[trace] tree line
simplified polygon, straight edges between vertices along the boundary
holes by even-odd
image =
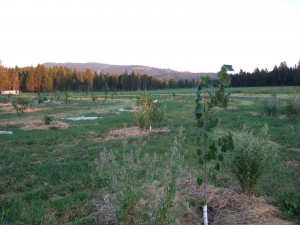
[[[231,75],[231,87],[249,87],[272,86],[300,86],[300,60],[299,63],[293,67],[288,67],[286,62],[281,62],[279,66],[275,65],[275,66],[271,72],[266,69],[260,69],[256,68],[253,73],[245,72],[241,69],[239,73]]]
[[[178,80],[172,79],[166,80],[161,80],[157,78],[143,74],[133,72],[129,73],[125,71],[121,74],[106,74],[94,72],[88,69],[84,72],[60,66],[48,67],[40,64],[35,67],[13,68],[7,68],[0,65],[0,90],[19,90],[23,92],[38,92],[61,91],[104,91],[108,90],[121,91],[149,90],[171,88],[189,88],[197,86],[195,80]]]

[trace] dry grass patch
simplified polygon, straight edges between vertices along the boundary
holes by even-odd
[[[54,121],[49,125],[45,125],[45,123],[41,121],[24,121],[18,120],[20,121],[6,122],[1,122],[0,125],[2,127],[12,126],[16,126],[19,127],[20,130],[31,130],[35,129],[40,130],[61,130],[69,128],[70,126],[69,124],[64,122],[58,121]]]
[[[220,188],[209,186],[207,188],[209,219],[213,221],[210,223],[215,225],[234,224],[261,224],[274,225],[278,224],[285,225],[292,225],[293,223],[279,219],[280,213],[279,209],[266,203],[264,199],[255,197],[251,197],[231,189]],[[179,189],[177,197],[178,201],[188,201],[192,199],[198,201],[204,198],[204,189],[199,187],[195,181],[190,181],[186,179],[181,179],[177,184]],[[189,208],[188,205],[180,204],[178,209],[178,219],[177,217],[178,224],[201,224],[202,219],[202,209],[196,208]]]
[[[17,113],[13,106],[9,103],[0,103],[0,114],[15,114]],[[40,111],[49,110],[49,108],[41,107],[39,108],[28,108],[23,112],[29,113],[36,112]]]
[[[107,140],[122,138],[135,137],[140,137],[153,133],[166,133],[170,132],[170,129],[166,127],[161,128],[157,129],[145,130],[141,129],[137,126],[133,126],[135,127],[128,127],[116,130],[110,131],[108,135]]]

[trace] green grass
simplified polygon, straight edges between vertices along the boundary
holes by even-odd
[[[105,140],[109,131],[122,128],[125,123],[127,127],[135,126],[134,113],[118,113],[119,108],[131,108],[135,103],[135,98],[140,92],[116,92],[113,102],[110,98],[106,102],[99,100],[92,102],[90,96],[83,93],[74,93],[71,105],[44,103],[38,105],[35,101],[37,94],[22,94],[21,97],[27,97],[35,108],[43,108],[45,109],[29,113],[25,112],[19,117],[14,113],[6,114],[0,113],[0,130],[8,130],[13,131],[14,135],[0,135],[0,224],[99,224],[94,216],[95,210],[94,200],[102,196],[107,191],[103,187],[103,182],[97,174],[95,160],[99,158],[100,150],[104,146],[117,152],[123,153],[124,145],[123,140]],[[282,166],[280,171],[287,176],[274,176],[274,188],[269,190],[280,194],[286,188],[299,192],[300,182],[299,178],[300,164],[288,162],[300,162],[300,119],[296,117],[267,117],[262,113],[259,100],[262,96],[276,94],[288,95],[299,93],[299,87],[281,87],[275,88],[243,88],[230,89],[233,94],[234,101],[229,103],[234,109],[216,111],[215,115],[223,118],[218,129],[219,132],[228,131],[240,131],[244,127],[255,134],[267,123],[269,129],[269,140],[276,143],[279,147],[279,155]],[[138,140],[148,143],[142,149],[142,153],[156,154],[164,156],[166,150],[171,147],[178,128],[183,126],[185,135],[184,153],[186,164],[197,169],[197,163],[195,159],[195,137],[197,131],[194,116],[194,101],[195,89],[173,89],[175,90],[150,91],[149,94],[161,101],[167,116],[160,126],[168,126],[172,132],[163,134],[153,134],[140,138],[129,138],[126,149],[134,148]],[[20,130],[18,125],[2,126],[4,122],[14,122],[42,121],[45,115],[53,116],[57,120],[69,123],[71,127],[65,130],[34,130],[26,131]],[[84,116],[100,116],[104,118],[94,121],[83,121],[73,122],[62,119],[67,117]],[[6,101],[7,96],[0,96],[0,103]],[[18,96],[11,96],[12,100]],[[253,112],[260,113],[253,116]],[[284,185],[288,181],[289,187]],[[172,93],[176,93],[174,99]],[[98,93],[103,97],[103,93]]]

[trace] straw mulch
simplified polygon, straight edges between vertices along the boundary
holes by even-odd
[[[141,129],[137,126],[133,126],[135,127],[127,127],[120,129],[114,130],[109,132],[107,139],[107,140],[123,138],[137,137],[141,137],[152,133],[166,133],[170,132],[170,130],[169,128],[165,128],[146,130]]]
[[[266,203],[262,198],[248,196],[231,189],[212,187],[214,186],[207,186],[207,192],[208,216],[211,225],[253,224],[284,225],[289,225],[294,224],[287,221],[283,221],[279,219],[280,213],[279,209]],[[200,188],[195,181],[190,181],[186,179],[178,180],[178,202],[185,201],[195,200],[196,202],[204,198],[204,187]],[[182,212],[176,220],[178,224],[201,224],[203,218],[202,215],[202,207],[189,208],[187,204],[179,204],[178,212]]]

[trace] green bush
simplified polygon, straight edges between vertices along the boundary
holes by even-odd
[[[293,97],[288,99],[286,105],[285,110],[288,115],[300,115],[300,96],[295,96]]]
[[[18,99],[14,99],[12,102],[12,105],[14,109],[15,109],[18,114],[22,113],[25,110],[29,107],[29,103],[27,99],[21,98],[16,98]]]
[[[283,191],[279,197],[279,204],[285,211],[285,216],[290,219],[294,219],[298,217],[299,220],[300,218],[300,195],[294,191]]]
[[[53,121],[53,117],[51,117],[47,115],[45,115],[44,119],[45,125],[51,125],[49,124]]]
[[[280,102],[278,98],[275,97],[277,96],[271,96],[273,97],[263,99],[262,102],[262,107],[263,111],[266,115],[267,116],[269,117],[274,116],[278,113]]]
[[[101,218],[101,224],[174,224],[175,212],[175,198],[177,190],[175,180],[187,175],[188,168],[185,163],[183,155],[179,152],[182,150],[182,144],[184,140],[183,129],[179,129],[179,134],[174,139],[173,145],[165,151],[165,155],[142,153],[142,150],[147,143],[139,141],[135,144],[136,147],[128,149],[125,144],[123,153],[103,147],[100,153],[100,157],[96,161],[97,170],[99,175],[101,185],[107,192],[97,204],[99,218]]]
[[[250,132],[243,131],[239,133],[235,133],[234,138],[234,144],[235,148],[231,155],[230,160],[230,167],[233,174],[237,179],[244,192],[248,195],[254,195],[258,182],[265,173],[269,170],[271,170],[272,164],[276,157],[276,151],[275,146],[269,143],[264,134],[257,137]]]
[[[160,123],[164,118],[164,111],[159,101],[157,100],[152,100],[151,96],[149,96],[145,91],[144,93],[140,95],[137,99],[137,105],[139,106],[139,110],[136,113],[136,120],[139,127],[144,129],[145,128],[151,126],[158,126]]]

